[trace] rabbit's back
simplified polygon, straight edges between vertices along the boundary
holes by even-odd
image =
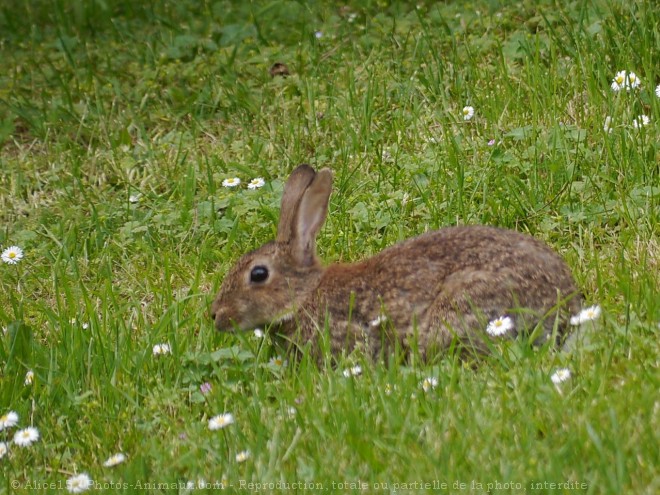
[[[308,322],[309,339],[318,328],[318,323],[328,320],[334,347],[344,348],[364,339],[378,349],[386,331],[390,340],[395,339],[404,347],[410,345],[410,338],[415,335],[420,348],[448,347],[454,338],[472,341],[478,348],[484,340],[487,323],[498,317],[509,316],[516,322],[512,335],[532,328],[540,321],[544,322],[542,334],[547,338],[555,326],[555,316],[559,315],[559,335],[565,331],[567,315],[578,311],[580,298],[569,269],[563,260],[545,244],[527,235],[515,231],[483,226],[445,228],[403,241],[362,262],[349,265],[330,265],[323,275],[317,289],[302,307]]]

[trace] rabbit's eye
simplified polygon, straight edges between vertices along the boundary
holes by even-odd
[[[268,270],[264,265],[259,265],[254,267],[251,271],[250,276],[250,281],[252,282],[259,283],[263,282],[268,278],[269,274]]]

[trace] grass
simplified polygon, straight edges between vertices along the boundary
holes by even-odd
[[[188,482],[224,483],[228,492],[458,493],[656,493],[660,487],[659,331],[660,179],[658,140],[660,19],[652,1],[414,3],[352,2],[342,9],[324,2],[107,2],[5,2],[0,9],[2,72],[0,76],[0,247],[20,246],[26,254],[17,265],[0,264],[0,382],[0,415],[16,410],[20,424],[0,432],[0,441],[11,441],[16,430],[35,425],[41,438],[28,448],[12,444],[0,463],[0,493],[60,492],[73,474],[87,472],[101,490],[123,492],[183,493]],[[517,342],[504,343],[475,370],[452,357],[406,366],[367,362],[345,355],[336,369],[285,356],[284,366],[270,360],[284,352],[268,338],[216,334],[206,311],[223,275],[240,253],[259,246],[274,235],[283,180],[300,161],[335,170],[335,190],[319,245],[324,260],[358,260],[402,239],[443,225],[484,223],[519,229],[545,240],[566,258],[589,302],[603,307],[603,315],[570,351],[532,350]],[[609,85],[618,70],[635,71],[642,88],[614,93]],[[220,431],[208,431],[209,418],[230,411],[236,422]],[[288,65],[291,76],[271,78],[268,70],[275,61]],[[556,387],[549,378],[559,368],[569,368],[572,378]],[[127,461],[111,469],[102,463],[119,451]],[[248,191],[245,184],[255,177],[264,177],[265,187]],[[172,353],[154,356],[153,345],[169,343]],[[221,186],[229,176],[243,179],[238,189]],[[645,113],[650,124],[635,130],[631,122]],[[363,373],[347,378],[342,371],[358,363]],[[476,109],[471,121],[461,118],[466,104]],[[431,376],[438,383],[424,392],[421,383]],[[603,130],[606,116],[612,116],[612,133]],[[238,463],[235,455],[247,449],[250,458]],[[32,385],[24,385],[27,370],[35,372]]]

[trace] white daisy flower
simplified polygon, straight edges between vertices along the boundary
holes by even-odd
[[[569,369],[567,368],[561,368],[563,369],[558,369],[552,376],[551,374],[551,379],[554,384],[557,385],[567,380],[571,377],[571,373]]]
[[[17,425],[19,420],[19,417],[17,413],[13,411],[9,411],[9,412],[0,417],[0,431],[13,427]]]
[[[354,376],[358,376],[362,374],[362,370],[361,366],[357,365],[354,366],[343,371],[343,376],[347,378]]]
[[[70,493],[80,493],[88,490],[93,486],[93,482],[87,473],[81,473],[68,479],[66,483],[67,489]]]
[[[655,92],[656,96],[660,98],[660,84],[656,87]]]
[[[269,365],[270,364],[276,367],[285,367],[287,364],[287,360],[284,359],[280,356],[274,356],[276,357],[272,357],[269,361]]]
[[[240,463],[244,462],[249,459],[251,455],[249,451],[250,450],[245,450],[236,454],[236,462]]]
[[[638,88],[641,84],[641,80],[637,77],[635,73],[631,72],[629,72],[628,77],[628,83],[630,88],[634,89]]]
[[[512,319],[507,316],[503,316],[491,321],[487,326],[486,331],[489,335],[494,336],[499,336],[503,335],[514,328],[514,324]]]
[[[153,355],[156,356],[170,354],[171,352],[171,348],[169,344],[167,343],[163,343],[161,344],[157,344],[153,346]]]
[[[610,116],[606,116],[603,127],[603,130],[607,133],[611,133],[612,131],[612,117]]]
[[[8,454],[9,450],[8,444],[4,442],[0,442],[0,459],[1,459],[6,455]]]
[[[104,467],[113,467],[124,462],[126,458],[126,456],[122,453],[117,453],[108,458],[103,464]]]
[[[253,332],[254,338],[259,339],[260,339],[264,338],[265,334],[263,330],[259,328],[255,328]]]
[[[236,187],[241,184],[241,182],[240,178],[234,177],[232,178],[228,178],[224,180],[223,180],[222,184],[224,187],[231,188]]]
[[[633,128],[638,129],[649,124],[650,122],[650,118],[646,115],[642,114],[637,117],[637,118],[633,120]]]
[[[235,421],[233,414],[229,413],[226,413],[212,417],[209,421],[208,424],[209,429],[213,431],[217,430],[222,429],[234,423]]]
[[[462,110],[463,121],[468,121],[472,119],[474,115],[475,112],[473,107],[471,106],[464,106]]]
[[[39,439],[39,432],[37,428],[29,427],[22,430],[16,432],[13,438],[14,443],[19,446],[24,447],[30,446],[33,443]]]
[[[265,180],[262,178],[254,178],[248,183],[247,188],[250,190],[254,190],[263,187],[265,184]]]
[[[31,386],[34,380],[34,373],[32,370],[28,370],[26,373],[24,380],[24,385],[26,386]]]
[[[16,264],[21,261],[24,255],[23,251],[20,247],[16,246],[10,246],[2,252],[1,257],[2,261],[9,264]]]
[[[641,82],[634,72],[627,73],[625,70],[617,72],[611,84],[611,88],[615,91],[619,91],[623,89],[629,90],[637,88],[640,86]]]
[[[427,392],[431,390],[436,388],[438,384],[438,382],[437,378],[433,377],[427,377],[422,381],[420,385],[424,392]]]
[[[592,306],[582,310],[576,315],[572,316],[570,319],[570,324],[574,326],[580,325],[589,321],[593,321],[599,317],[601,313],[601,308],[597,305]]]
[[[624,88],[624,86],[626,79],[626,71],[619,71],[615,76],[612,81],[611,86],[612,90],[616,91],[617,92]]]

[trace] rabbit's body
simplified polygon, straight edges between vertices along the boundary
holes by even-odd
[[[331,183],[330,171],[315,172],[310,167],[301,166],[294,172],[285,189],[277,240],[243,257],[226,278],[212,308],[217,328],[221,330],[246,329],[268,324],[279,327],[275,330],[301,344],[310,342],[316,350],[320,335],[328,328],[332,352],[339,352],[363,346],[374,355],[395,345],[405,350],[416,343],[421,354],[448,348],[455,339],[481,349],[486,348],[488,322],[507,315],[515,322],[511,335],[532,330],[541,321],[542,326],[536,340],[543,343],[557,328],[557,337],[565,332],[568,315],[578,312],[581,300],[568,267],[556,253],[540,241],[519,232],[484,226],[449,227],[403,241],[362,262],[322,267],[315,255],[314,239],[325,218]]]

